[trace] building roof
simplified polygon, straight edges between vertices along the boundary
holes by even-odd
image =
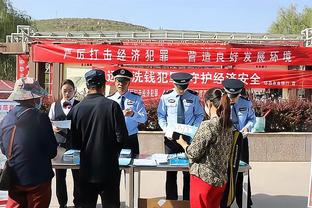
[[[13,81],[5,80],[0,80],[0,93],[11,93],[13,91],[14,87],[14,83]]]

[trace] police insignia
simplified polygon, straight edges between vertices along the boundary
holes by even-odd
[[[131,100],[128,100],[127,103],[127,105],[133,105],[135,102]]]
[[[173,99],[169,99],[168,102],[171,103],[175,103],[175,100]]]
[[[186,100],[186,103],[193,103],[193,100]]]

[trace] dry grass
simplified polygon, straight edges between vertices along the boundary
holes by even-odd
[[[61,31],[65,32],[72,31],[148,31],[149,29],[143,26],[131,24],[130,23],[108,20],[102,19],[80,18],[57,18],[59,19],[38,20],[34,20],[32,23],[33,26],[37,28],[38,31],[47,32],[54,32]]]

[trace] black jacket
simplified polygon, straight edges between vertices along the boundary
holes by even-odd
[[[73,107],[68,116],[72,120],[71,129],[71,142],[74,149],[81,149],[80,158],[80,174],[82,180],[92,183],[101,183],[103,184],[108,183],[115,178],[119,170],[118,158],[123,144],[128,135],[124,117],[119,105],[114,101],[110,100],[99,94],[89,94],[80,103]]]
[[[31,109],[20,116],[19,115],[27,108],[22,106],[17,106],[7,114],[1,122],[0,133],[0,143],[1,149],[7,156],[8,152],[8,146],[13,126],[16,125],[16,131],[13,146],[12,158],[9,163],[13,170],[13,184],[26,185],[34,186],[51,180],[54,174],[52,168],[51,159],[55,157],[57,153],[57,143],[53,132],[51,123],[47,115],[34,108]]]

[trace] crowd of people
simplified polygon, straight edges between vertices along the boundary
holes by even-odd
[[[36,81],[31,78],[22,78],[16,81],[13,93],[9,99],[16,101],[20,104],[7,114],[0,124],[0,146],[3,153],[8,156],[10,137],[14,138],[12,145],[12,159],[8,162],[13,171],[7,207],[28,207],[41,208],[48,207],[51,199],[51,181],[54,175],[52,168],[51,159],[55,157],[59,148],[80,150],[80,170],[72,170],[74,185],[74,207],[90,208],[96,206],[98,194],[102,201],[102,207],[113,208],[120,207],[120,172],[118,158],[122,148],[131,149],[134,158],[140,153],[138,134],[138,124],[147,122],[147,114],[141,96],[128,90],[133,75],[129,70],[121,68],[113,72],[117,91],[110,96],[104,97],[106,79],[104,71],[96,69],[92,69],[85,74],[86,86],[89,93],[80,102],[74,98],[75,84],[69,79],[64,80],[61,89],[62,98],[51,105],[48,116],[39,110],[45,92]],[[210,208],[229,207],[229,203],[221,203],[228,200],[228,180],[236,180],[236,201],[239,207],[242,207],[241,195],[242,175],[238,173],[237,178],[229,178],[230,158],[233,153],[233,131],[241,132],[243,138],[238,157],[248,164],[249,160],[248,141],[247,136],[255,122],[255,115],[251,101],[240,95],[245,86],[240,80],[230,79],[223,81],[223,88],[212,88],[207,90],[204,97],[204,106],[201,105],[200,98],[196,92],[188,88],[189,81],[193,78],[191,74],[181,72],[170,75],[175,88],[164,92],[160,99],[157,111],[159,125],[164,132],[172,131],[178,123],[199,127],[193,139],[182,134],[177,138],[172,138],[166,133],[164,139],[165,154],[185,152],[189,160],[190,170],[183,172],[183,200],[190,200],[190,208]],[[66,169],[56,169],[56,194],[60,207],[66,207],[68,200],[66,181]],[[178,200],[177,172],[167,170],[166,177],[166,199]],[[50,122],[62,120],[71,120],[71,129],[61,129]],[[248,202],[248,208],[252,205],[249,191]],[[205,112],[210,119],[204,121]]]

